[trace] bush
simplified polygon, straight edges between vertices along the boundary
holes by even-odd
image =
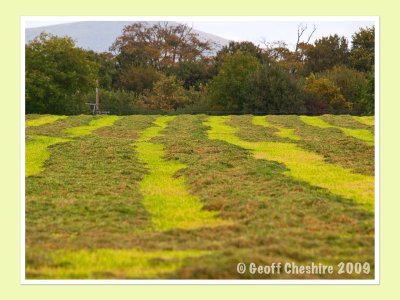
[[[304,87],[305,97],[305,103],[308,113],[315,115],[330,113],[338,114],[345,113],[349,113],[352,108],[352,104],[346,100],[344,96],[340,93],[340,88],[336,86],[333,82],[326,78],[317,79],[315,75],[311,74],[310,76],[306,78]]]

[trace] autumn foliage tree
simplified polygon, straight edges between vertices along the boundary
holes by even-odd
[[[304,86],[305,98],[305,105],[309,113],[316,115],[324,114],[329,113],[337,114],[342,113],[349,113],[352,108],[352,103],[348,102],[342,94],[339,87],[336,86],[333,82],[326,78],[317,78],[313,73],[310,76],[306,78]]]
[[[178,81],[175,76],[168,76],[162,75],[160,79],[155,83],[152,91],[147,91],[142,97],[140,105],[145,108],[153,110],[175,110],[179,108],[184,107],[189,101],[185,90],[182,85],[182,82]]]
[[[193,32],[191,28],[185,24],[171,25],[167,23],[160,23],[150,26],[144,22],[140,22],[125,27],[121,36],[117,38],[110,49],[115,53],[120,71],[120,75],[119,79],[120,87],[138,92],[143,92],[143,87],[147,88],[152,87],[155,80],[159,78],[158,72],[165,72],[179,64],[191,62],[195,62],[205,59],[206,54],[211,50],[211,46],[209,42],[200,40],[197,34]],[[128,78],[133,76],[133,79]]]

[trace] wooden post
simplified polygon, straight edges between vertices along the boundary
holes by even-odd
[[[99,101],[100,103],[99,98],[99,91],[98,84],[98,80],[96,80],[96,112],[97,114],[99,110],[100,112]]]

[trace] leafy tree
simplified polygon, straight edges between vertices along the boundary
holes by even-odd
[[[223,63],[217,75],[210,81],[209,94],[211,102],[215,109],[225,110],[235,112],[242,112],[245,103],[251,102],[250,98],[251,86],[248,82],[261,67],[261,63],[255,57],[248,53],[238,51],[233,54],[225,56]]]
[[[160,70],[182,61],[195,61],[204,57],[211,49],[210,42],[200,40],[197,34],[192,32],[191,28],[184,24],[173,26],[166,23],[159,23],[149,27],[146,23],[140,22],[125,27],[121,36],[117,38],[110,49],[116,53],[119,64],[122,69],[131,65],[138,66],[150,66],[158,70]]]
[[[183,86],[187,89],[193,87],[198,90],[203,83],[203,85],[212,78],[215,74],[214,69],[207,59],[203,59],[196,61],[186,61],[180,62],[174,65],[165,72],[169,75],[175,75],[177,79],[183,82]]]
[[[218,70],[222,65],[226,56],[232,55],[238,52],[246,53],[258,59],[260,63],[263,63],[267,58],[268,60],[268,55],[265,55],[262,49],[251,42],[246,41],[240,42],[236,42],[232,41],[227,45],[217,52],[215,59]]]
[[[293,77],[275,63],[268,63],[263,65],[251,54],[239,51],[226,57],[218,74],[210,84],[210,99],[215,109],[230,112],[267,113],[302,113],[304,109],[301,90]]]
[[[186,94],[186,92],[182,85],[182,82],[176,80],[176,76],[166,76],[162,75],[159,80],[155,83],[152,92],[149,91],[143,95],[142,100],[142,106],[151,109],[171,110],[171,109],[175,110],[179,108],[184,106],[189,103],[189,99]]]
[[[278,64],[271,63],[264,65],[253,74],[249,83],[250,89],[248,102],[245,103],[244,108],[244,112],[266,114],[281,114],[304,113],[305,109],[303,101],[302,92],[297,80],[287,72],[281,68]]]
[[[154,68],[150,66],[136,66],[130,65],[123,69],[122,73],[120,74],[117,87],[138,93],[142,93],[146,90],[151,90],[155,82],[160,79],[161,73]]]
[[[323,71],[331,68],[336,65],[346,65],[348,61],[349,52],[347,39],[344,37],[340,37],[336,34],[328,37],[324,37],[320,39],[315,41],[313,47],[307,47],[305,54],[305,70],[309,73],[314,72],[314,73]]]
[[[374,115],[375,105],[375,75],[374,68],[373,66],[371,71],[368,75],[367,84],[361,96],[361,102],[360,100],[361,106],[360,113],[364,115]]]
[[[345,66],[336,66],[331,69],[323,72],[319,74],[316,74],[317,78],[326,78],[333,82],[336,86],[340,88],[340,91],[344,98],[351,102],[353,106],[352,112],[358,114],[366,110],[365,109],[364,105],[361,101],[364,91],[367,87],[367,79],[365,74],[354,69],[349,68]]]
[[[89,56],[90,60],[96,62],[99,66],[98,74],[97,79],[98,77],[98,83],[100,88],[109,90],[113,88],[116,83],[117,75],[117,69],[116,64],[117,62],[114,56],[110,52],[106,52],[98,53],[91,50],[87,52]]]
[[[85,104],[81,101],[75,95],[83,94],[95,87],[99,65],[90,59],[90,55],[84,50],[76,47],[72,39],[68,37],[61,38],[43,33],[25,46],[26,66],[25,76],[26,78],[26,113],[71,114],[81,112]]]
[[[374,56],[375,48],[375,30],[374,26],[372,27],[362,28],[352,36],[352,46],[350,54],[350,62],[351,66],[360,71],[365,72],[370,72],[374,66],[374,62],[375,54]]]
[[[305,97],[305,105],[307,109],[308,113],[312,114],[317,115],[328,113],[347,113],[351,111],[352,105],[351,103],[347,101],[341,93],[340,88],[336,86],[333,82],[326,78],[317,79],[315,75],[311,74],[310,76],[306,78],[304,87]]]

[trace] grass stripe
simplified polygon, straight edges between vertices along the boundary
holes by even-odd
[[[145,129],[138,140],[134,145],[139,160],[147,166],[149,173],[145,175],[143,179],[140,183],[140,189],[144,198],[144,206],[150,214],[154,230],[187,229],[193,229],[201,227],[212,227],[229,224],[228,222],[218,219],[216,213],[211,211],[202,210],[202,204],[199,198],[190,194],[186,185],[184,177],[177,177],[176,172],[187,166],[175,161],[165,160],[165,146],[161,144],[149,142],[152,138],[162,136],[161,131],[167,128],[167,124],[176,117],[172,116],[160,116],[154,122],[155,126]]]
[[[49,116],[45,116],[34,119],[26,120],[25,123],[25,127],[33,127],[40,126],[46,124],[52,123],[58,120],[67,118],[67,116],[51,115],[47,115]]]
[[[48,147],[55,144],[71,141],[71,140],[63,138],[40,135],[28,136],[25,152],[26,158],[25,175],[26,177],[38,174],[44,170],[43,163],[50,158],[50,154]],[[108,116],[90,121],[89,125],[73,127],[64,129],[63,131],[67,132],[70,137],[76,137],[91,134],[95,130],[102,127],[111,126],[118,120],[122,118],[118,116]],[[59,119],[68,118],[65,116],[60,116],[52,115],[36,119],[29,120],[26,126],[38,126],[54,122]]]
[[[26,157],[25,168],[25,175],[26,177],[38,174],[44,170],[43,163],[50,158],[50,152],[47,148],[52,145],[70,141],[67,139],[45,136],[32,136],[27,139],[26,145],[26,149],[25,153]]]
[[[265,127],[269,127],[277,129],[276,135],[285,138],[287,138],[296,141],[302,140],[299,136],[294,133],[294,129],[290,128],[285,128],[272,124],[271,123],[267,121],[267,117],[265,116],[254,116],[252,119],[252,124],[257,125]]]
[[[26,272],[28,278],[45,279],[89,279],[114,278],[133,279],[160,278],[179,269],[186,258],[196,258],[208,254],[208,251],[144,251],[137,249],[101,249],[85,250],[58,250],[52,251],[45,263],[36,268],[27,265]]]
[[[318,127],[323,129],[330,128],[335,128],[341,130],[344,134],[355,138],[363,141],[372,146],[374,145],[374,136],[369,130],[363,129],[354,129],[343,127],[335,126],[324,121],[321,117],[317,116],[300,116],[300,119],[305,123],[309,125]]]
[[[375,122],[375,120],[374,116],[353,116],[353,120],[354,119],[359,122],[365,125],[372,126],[374,126]]]
[[[118,116],[105,116],[103,117],[97,118],[90,121],[88,125],[75,127],[64,129],[64,133],[65,132],[71,137],[76,137],[83,136],[91,134],[94,130],[104,127],[111,126],[117,121],[123,118],[124,117]]]
[[[352,171],[336,165],[325,163],[323,157],[317,154],[302,149],[291,143],[263,142],[250,142],[242,140],[236,136],[237,129],[224,123],[230,119],[229,117],[209,117],[205,124],[211,127],[208,133],[209,138],[220,140],[230,143],[251,151],[256,159],[260,159],[273,160],[284,164],[290,169],[284,173],[295,178],[309,183],[315,186],[328,189],[332,193],[351,199],[366,206],[367,209],[372,210],[374,198],[374,177],[352,173]]]

